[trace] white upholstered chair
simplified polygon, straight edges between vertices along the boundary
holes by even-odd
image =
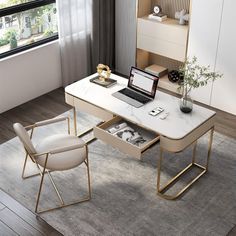
[[[37,175],[41,175],[41,179],[36,203],[35,212],[40,213],[74,204],[90,200],[91,198],[90,175],[89,170],[88,153],[88,149],[86,143],[81,139],[76,136],[70,135],[70,122],[69,117],[63,117],[61,118],[56,118],[39,122],[32,125],[24,128],[20,123],[15,123],[13,127],[17,135],[25,148],[26,154],[25,160],[22,173],[22,178],[27,178],[32,177]],[[88,196],[85,198],[75,202],[67,204],[65,204],[61,196],[51,175],[50,171],[61,171],[68,170],[74,168],[78,166],[83,163],[86,165],[87,169],[88,187]],[[45,138],[36,145],[34,146],[31,140],[33,134],[34,128],[50,124],[57,122],[65,121],[66,119],[68,122],[68,134],[59,134],[50,136]],[[38,210],[40,197],[45,174],[48,174],[50,180],[54,188],[61,203],[60,206],[48,209]],[[35,163],[39,171],[39,174],[29,176],[25,176],[25,170],[28,157]],[[27,131],[27,128],[31,130],[30,136]]]

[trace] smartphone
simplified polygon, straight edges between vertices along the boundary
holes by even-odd
[[[159,114],[165,110],[161,107],[158,107],[154,109],[149,112],[149,115],[155,116]]]

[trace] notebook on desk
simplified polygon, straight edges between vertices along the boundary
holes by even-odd
[[[151,74],[147,72],[134,67],[131,68],[131,69],[127,87],[116,92],[112,94],[115,97],[133,106],[138,108],[151,101],[155,98],[156,91],[159,77],[155,75]]]

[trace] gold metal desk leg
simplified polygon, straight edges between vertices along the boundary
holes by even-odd
[[[193,165],[195,163],[196,155],[197,141],[194,143],[193,151],[192,162]]]
[[[163,150],[160,146],[160,156],[158,161],[158,165],[157,178],[157,193],[160,192],[160,185],[161,173],[161,169],[163,154]]]
[[[74,132],[75,136],[80,137],[81,137],[89,133],[89,132],[93,131],[93,127],[88,129],[83,132],[79,134],[78,135],[77,126],[77,118],[76,109],[77,108],[73,107],[73,114],[74,128]],[[86,144],[88,144],[94,141],[95,140],[97,139],[94,137],[93,137],[86,141]],[[99,122],[97,125],[97,126],[103,123],[105,122]]]
[[[214,128],[215,127],[213,127],[210,132],[210,136],[208,146],[207,162],[206,167],[206,171],[208,171],[209,164],[211,153],[213,140]]]
[[[76,137],[77,135],[77,119],[76,110],[74,106],[73,109],[73,114],[74,128],[74,133]]]
[[[192,161],[189,165],[182,170],[166,184],[162,187],[160,187],[161,183],[161,170],[163,157],[164,153],[164,149],[160,146],[160,156],[158,162],[157,184],[157,195],[158,195],[165,199],[172,200],[176,199],[177,198],[188,189],[192,186],[193,183],[197,181],[200,177],[206,173],[208,169],[212,146],[214,130],[213,126],[208,132],[210,131],[210,136],[208,145],[207,162],[205,167],[195,162],[196,153],[197,141],[194,142],[193,152]],[[164,193],[184,174],[188,171],[190,171],[192,167],[196,167],[202,170],[201,171],[201,172],[184,187],[176,194],[174,195],[168,195]]]

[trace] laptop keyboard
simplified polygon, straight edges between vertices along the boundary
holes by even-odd
[[[138,93],[132,91],[132,90],[125,88],[119,91],[119,92],[129,97],[138,101],[142,103],[148,103],[146,102],[150,101],[150,99],[138,94]]]

